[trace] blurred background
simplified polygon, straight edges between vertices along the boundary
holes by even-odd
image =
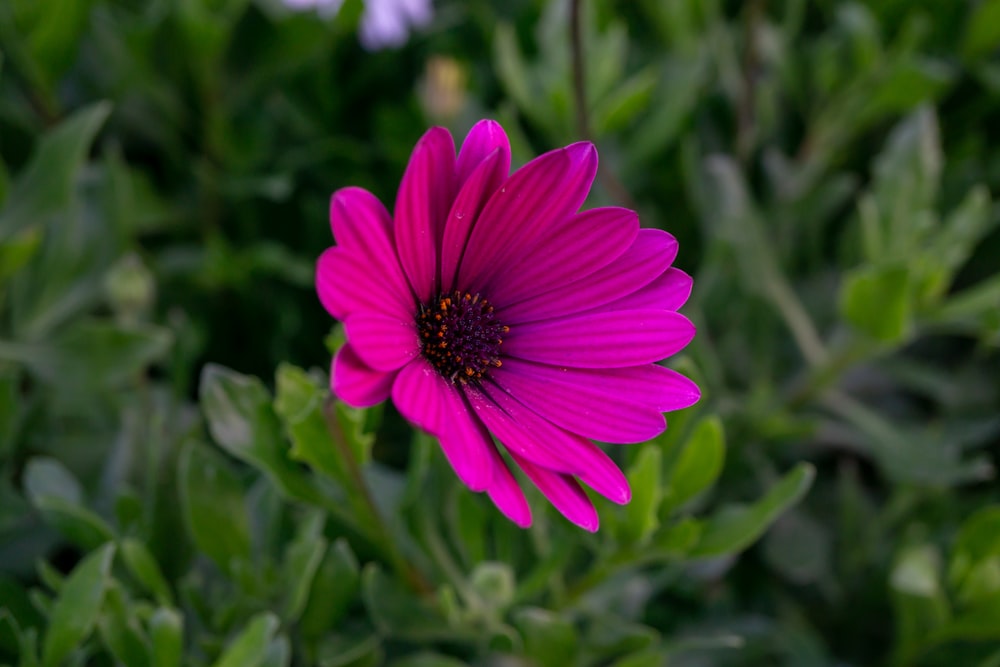
[[[174,666],[387,665],[398,667],[601,665],[1000,666],[1000,497],[994,476],[1000,449],[1000,208],[1000,0],[746,0],[432,0],[5,0],[0,3],[0,665]],[[602,167],[588,206],[621,205],[639,210],[643,226],[667,229],[681,241],[677,265],[696,278],[687,313],[699,336],[671,365],[698,380],[702,403],[671,416],[664,437],[612,452],[629,474],[635,500],[625,509],[600,500],[601,532],[584,535],[532,495],[537,526],[522,532],[456,481],[433,442],[409,430],[390,407],[359,411],[327,404],[327,365],[340,337],[312,290],[314,260],[331,241],[326,212],[331,191],[348,184],[366,187],[391,206],[410,151],[427,126],[444,124],[459,137],[483,116],[498,119],[511,137],[515,164],[579,139],[595,141]]]

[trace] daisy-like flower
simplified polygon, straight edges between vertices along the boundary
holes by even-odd
[[[486,493],[506,516],[522,528],[531,525],[531,508],[494,439],[505,448],[509,458],[567,519],[590,531],[598,529],[598,514],[580,483],[620,505],[630,500],[628,481],[614,462],[592,440],[619,443],[642,443],[666,429],[663,412],[693,405],[700,397],[699,389],[690,379],[655,363],[681,350],[695,336],[693,324],[677,311],[690,295],[692,279],[671,265],[678,249],[675,239],[663,230],[641,229],[635,212],[612,207],[580,211],[597,171],[597,152],[591,143],[578,143],[541,155],[510,175],[510,147],[502,127],[488,119],[473,126],[457,156],[451,133],[440,127],[430,129],[416,145],[400,186],[393,216],[370,192],[349,186],[333,194],[329,216],[336,245],[321,254],[316,279],[318,297],[332,316],[344,322],[347,341],[332,361],[331,383],[334,394],[349,405],[364,408],[391,399],[403,417],[435,437],[459,478],[472,490]]]

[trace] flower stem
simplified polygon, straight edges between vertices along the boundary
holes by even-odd
[[[368,528],[373,540],[380,545],[387,558],[396,570],[413,589],[421,593],[429,593],[432,589],[428,582],[416,568],[404,558],[390,532],[378,508],[353,450],[349,444],[336,414],[336,399],[331,396],[324,402],[323,413],[327,429],[346,467],[348,477],[355,491],[355,496],[361,503],[371,522]]]

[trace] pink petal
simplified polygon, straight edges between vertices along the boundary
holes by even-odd
[[[395,225],[396,244],[400,262],[418,300],[427,304],[438,292],[437,277],[438,273],[436,248],[440,242],[446,218],[456,192],[455,147],[450,133],[444,128],[437,127],[429,129],[415,147],[400,186],[395,209]]]
[[[476,415],[510,452],[514,452],[542,466],[563,472],[576,473],[581,469],[581,461],[574,459],[573,452],[582,449],[577,438],[557,428],[526,408],[511,397],[486,384],[481,389],[466,385],[464,391]]]
[[[325,250],[318,260],[316,271],[316,289],[320,301],[333,317],[342,320],[357,312],[379,312],[400,317],[412,316],[416,311],[416,306],[409,288],[400,274],[394,274],[391,266],[373,265],[359,254],[347,248],[335,247]]]
[[[511,392],[533,409],[533,404],[525,397],[529,394],[514,391],[510,378],[517,376],[519,383],[531,382],[537,385],[550,387],[549,399],[558,402],[577,402],[581,407],[604,402],[617,411],[626,411],[629,405],[640,405],[661,412],[683,409],[696,403],[700,398],[700,389],[692,380],[671,369],[652,364],[620,368],[589,369],[551,366],[507,358],[502,368],[491,370],[491,376],[502,386],[511,386]],[[611,442],[618,441],[596,438]]]
[[[506,305],[514,304],[539,294],[551,291],[552,287],[570,284],[604,267],[626,252],[635,240],[639,230],[638,215],[628,209],[608,207],[593,209],[565,218],[543,232],[532,250],[513,260],[502,281],[498,281],[491,289],[489,297],[493,302]]]
[[[469,234],[487,200],[503,182],[509,169],[509,152],[505,155],[496,150],[481,161],[460,189],[446,219],[441,252],[441,289],[446,292],[453,290],[457,270],[468,241]]]
[[[687,318],[673,311],[645,310],[600,312],[512,326],[503,343],[504,352],[510,356],[551,365],[584,368],[618,368],[655,362],[677,352],[689,343],[695,333],[695,328]]]
[[[371,193],[359,187],[346,187],[335,192],[331,198],[330,207],[330,219],[333,236],[339,246],[363,251],[371,247],[377,247],[383,256],[396,258],[392,236],[392,220],[384,205]]]
[[[512,454],[512,457],[530,479],[559,512],[574,524],[591,532],[596,532],[599,527],[599,517],[592,503],[578,483],[570,476],[550,471]]]
[[[587,439],[559,428],[525,406],[500,388],[486,383],[481,390],[466,388],[466,393],[473,407],[486,425],[508,450],[540,466],[559,472],[575,474],[592,486],[599,493],[616,502],[626,502],[630,495],[626,479],[616,465],[602,450]],[[491,402],[495,410],[487,409]]]
[[[335,396],[350,406],[358,408],[373,406],[383,402],[389,395],[396,373],[388,373],[374,370],[362,362],[348,342],[340,348],[333,360],[331,371],[331,390]]]
[[[512,325],[518,323],[550,319],[565,315],[587,311],[630,294],[650,283],[665,271],[676,254],[677,244],[673,236],[661,230],[644,229],[639,231],[634,243],[619,257],[603,268],[567,284],[551,281],[555,289],[547,288],[543,272],[534,286],[535,292],[519,303],[511,305],[505,300],[499,317],[505,324]]]
[[[508,139],[500,124],[492,120],[481,120],[472,127],[462,144],[457,160],[456,169],[459,187],[463,185],[483,161],[496,150],[499,156],[499,164],[496,169],[502,182],[507,177],[510,167],[510,148]]]
[[[667,425],[660,411],[645,401],[635,388],[610,374],[630,369],[605,369],[601,371],[585,371],[581,369],[561,369],[508,359],[502,368],[491,370],[491,376],[500,386],[541,417],[566,430],[588,438],[617,443],[635,443],[644,442],[662,433]],[[605,385],[605,373],[611,375]]]
[[[362,361],[376,370],[391,371],[401,368],[420,353],[421,345],[414,321],[410,318],[402,319],[371,312],[361,312],[351,315],[344,321],[347,338]]]
[[[414,360],[400,370],[392,387],[392,401],[403,416],[420,428],[439,439],[443,452],[459,478],[473,491],[482,491],[490,488],[494,477],[494,458],[490,452],[495,448],[490,434],[472,412],[467,403],[455,387],[441,376],[427,361],[421,357]]]
[[[491,281],[504,274],[511,261],[532,247],[542,230],[577,211],[586,198],[597,170],[597,154],[592,144],[582,142],[541,155],[514,173],[500,189],[495,192],[486,205],[471,234],[459,270],[459,283],[467,291],[488,293]]]
[[[594,309],[602,311],[656,309],[677,310],[685,304],[691,293],[693,281],[689,275],[677,268],[670,268],[648,285],[627,296]]]
[[[523,491],[497,450],[492,448],[494,463],[493,481],[487,490],[487,494],[500,511],[515,524],[522,528],[528,528],[532,522],[532,516],[530,508]]]

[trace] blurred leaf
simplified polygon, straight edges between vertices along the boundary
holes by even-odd
[[[907,267],[898,265],[864,267],[847,273],[841,292],[840,309],[843,317],[857,329],[880,341],[899,342],[907,336],[911,327],[911,306]]]
[[[581,640],[588,649],[608,657],[624,653],[639,651],[648,648],[657,641],[659,634],[651,627],[630,621],[610,612],[594,617],[590,625],[581,634]]]
[[[280,624],[278,618],[271,613],[265,612],[254,616],[241,633],[229,644],[221,657],[214,663],[214,667],[256,667],[263,664],[266,657],[266,651]]]
[[[0,295],[7,280],[12,276],[34,256],[40,246],[41,238],[41,233],[38,227],[27,227],[0,243]]]
[[[990,640],[995,641],[1000,639],[1000,593],[978,599],[974,605],[972,605],[946,623],[938,627],[936,631],[925,640],[927,644],[941,643],[947,641],[983,641]]]
[[[1000,579],[992,582],[983,581],[983,576],[1000,567],[1000,506],[993,505],[979,509],[963,523],[956,538],[948,571],[948,583],[957,592],[959,600],[963,602],[971,602],[981,597],[997,593],[1000,588]]]
[[[153,667],[181,667],[183,654],[183,616],[175,610],[161,606],[153,614],[149,621],[149,627],[151,642],[153,662]]]
[[[112,387],[133,379],[148,366],[164,357],[172,343],[172,334],[166,328],[145,324],[125,324],[93,319],[84,319],[76,322],[61,331],[48,341],[37,343],[0,343],[0,358],[25,364],[31,372],[42,380],[67,392],[92,390],[93,386]]]
[[[313,512],[302,522],[296,539],[288,546],[285,556],[285,579],[287,587],[285,608],[283,616],[286,623],[293,623],[297,621],[306,607],[317,571],[327,550],[327,541],[321,534],[325,517],[321,513]],[[340,585],[347,585],[348,581],[340,581]]]
[[[395,660],[389,663],[389,667],[464,667],[468,664],[462,661],[437,653],[421,652]]]
[[[542,667],[560,667],[573,664],[578,650],[579,638],[575,628],[571,623],[552,611],[538,608],[524,608],[513,612],[513,621],[524,639],[524,653]]]
[[[328,499],[308,476],[288,458],[280,423],[274,412],[270,395],[261,380],[209,363],[203,368],[199,390],[200,402],[214,440],[231,454],[267,474],[281,491],[287,495],[320,506],[343,516],[345,508],[339,507]]]
[[[660,449],[654,444],[643,446],[628,472],[629,484],[632,490],[632,500],[622,509],[623,518],[616,526],[617,538],[625,544],[643,543],[659,527],[658,512],[662,496],[661,481],[662,460]]]
[[[324,667],[377,667],[383,664],[382,657],[381,641],[379,636],[368,631],[349,634],[335,634],[327,636],[317,649],[318,663]]]
[[[83,493],[79,483],[63,465],[54,459],[43,457],[35,457],[28,462],[25,471],[24,482],[26,494],[34,507],[57,529],[69,540],[83,549],[90,550],[112,540],[114,536],[112,529],[103,519],[83,506]]]
[[[832,549],[830,530],[803,512],[794,510],[777,520],[763,541],[763,552],[768,564],[790,581],[800,585],[815,583],[830,574],[830,561]]]
[[[79,563],[67,579],[64,586],[51,611],[48,628],[44,639],[42,664],[46,667],[56,667],[79,645],[88,637],[95,626],[109,580],[111,566],[115,550],[114,544],[109,543],[91,553]]]
[[[984,57],[995,51],[1000,44],[1000,0],[983,0],[974,5],[972,10],[967,16],[965,30],[961,45],[961,51],[963,58],[967,61],[972,61]]]
[[[160,605],[167,606],[172,605],[172,594],[158,563],[143,543],[133,538],[125,538],[120,545],[120,552],[124,562],[134,577],[152,594]]]
[[[90,0],[51,0],[43,9],[37,4],[34,12],[22,14],[21,30],[33,62],[42,77],[41,83],[50,90],[68,67],[72,65],[82,35],[85,29],[91,4]]]
[[[890,575],[890,584],[894,593],[896,613],[896,651],[901,661],[908,662],[919,652],[925,640],[947,622],[950,616],[950,611],[939,582],[940,559],[936,550],[928,545],[905,548],[897,559]]]
[[[725,507],[705,522],[699,541],[689,553],[690,558],[712,557],[742,551],[758,539],[774,520],[803,497],[810,487],[815,477],[815,468],[807,463],[802,463],[782,478],[759,500],[750,506],[736,505]]]
[[[688,516],[660,530],[654,538],[653,543],[658,554],[672,558],[678,558],[685,555],[698,544],[704,527],[704,523]]]
[[[456,628],[451,628],[448,623],[433,606],[426,601],[403,589],[399,582],[392,580],[374,564],[369,564],[361,571],[362,597],[371,619],[381,634],[387,637],[425,642],[439,640],[454,640],[464,634]]]
[[[35,457],[29,461],[25,469],[23,483],[27,496],[32,500],[49,497],[56,498],[78,505],[83,503],[83,491],[81,485],[68,469],[55,459],[48,457]]]
[[[100,102],[77,112],[45,135],[38,144],[30,163],[17,179],[6,200],[6,205],[0,212],[0,241],[4,242],[19,232],[38,222],[43,222],[50,216],[66,208],[71,200],[78,171],[85,160],[90,146],[97,132],[111,111],[110,103]],[[50,15],[62,21],[62,16],[57,12]]]
[[[948,278],[947,284],[942,285],[942,289],[950,285],[952,276],[963,266],[972,254],[977,244],[995,225],[996,221],[991,214],[989,192],[982,186],[971,189],[962,202],[945,220],[939,231],[932,239],[929,249],[930,259],[945,272]]]
[[[659,156],[662,152],[674,144],[685,123],[691,116],[699,100],[699,95],[703,90],[709,70],[705,58],[699,54],[695,57],[670,58],[666,61],[647,116],[640,120],[627,145],[628,153],[636,163],[641,164]]]
[[[106,592],[104,603],[98,626],[104,644],[118,661],[128,667],[148,667],[150,663],[150,647],[148,641],[143,635],[133,611],[128,605],[122,588],[118,585],[111,585]]]
[[[21,373],[18,367],[0,362],[0,461],[4,461],[13,454],[17,433],[24,417],[24,413],[20,398],[22,378]]]
[[[251,552],[249,526],[243,488],[236,476],[218,456],[196,442],[189,442],[182,451],[179,463],[179,492],[183,516],[189,532],[199,550],[213,560],[223,571],[232,572],[238,562],[247,561]]]
[[[303,635],[307,637],[319,637],[326,633],[345,617],[350,606],[357,601],[361,580],[359,564],[346,540],[342,538],[334,542],[329,548],[325,557],[321,561],[311,583],[307,603],[301,615],[299,626]]]
[[[721,420],[715,415],[703,419],[697,424],[684,446],[677,461],[671,468],[664,501],[664,511],[676,509],[710,487],[721,473],[725,456],[725,441]]]
[[[649,648],[638,651],[622,657],[612,663],[610,667],[661,667],[668,664],[668,653],[662,649]]]
[[[638,115],[649,108],[651,98],[658,82],[656,72],[651,69],[644,69],[624,80],[613,93],[608,95],[593,109],[593,131],[597,137],[619,131],[634,122]]]

